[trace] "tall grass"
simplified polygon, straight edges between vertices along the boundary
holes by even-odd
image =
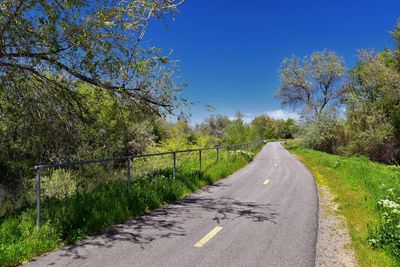
[[[42,211],[42,223],[39,229],[35,228],[36,213],[33,204],[7,214],[0,219],[0,266],[13,266],[27,261],[41,254],[58,248],[66,244],[75,242],[90,234],[100,233],[113,224],[120,223],[167,203],[172,202],[204,186],[212,183],[232,173],[247,164],[252,158],[244,153],[239,153],[235,160],[232,153],[230,157],[225,153],[221,153],[220,159],[217,163],[215,152],[208,152],[204,156],[202,172],[198,172],[198,155],[194,154],[184,157],[180,157],[177,172],[176,179],[172,179],[172,168],[158,163],[154,164],[155,168],[150,168],[151,163],[144,160],[136,162],[132,170],[135,175],[131,185],[131,193],[127,192],[126,172],[122,171],[104,171],[108,168],[91,167],[91,171],[71,170],[53,174],[44,179],[44,187]],[[62,187],[55,181],[51,182],[51,176],[62,181]],[[87,174],[84,178],[71,179],[83,174]],[[143,171],[145,166],[149,167],[147,171]],[[96,172],[100,178],[96,179]],[[81,182],[86,180],[91,182]]]
[[[389,210],[382,204],[385,199],[393,202],[384,202],[391,204],[395,202],[399,203],[400,183],[400,167],[390,166],[373,162],[365,158],[336,156],[297,146],[288,149],[300,158],[313,173],[316,178],[318,184],[327,185],[335,194],[340,207],[339,213],[345,216],[352,240],[352,247],[355,251],[360,266],[400,266],[400,217],[398,213],[390,213],[394,209]]]

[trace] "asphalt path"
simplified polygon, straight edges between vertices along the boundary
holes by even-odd
[[[317,232],[318,228],[318,195],[314,179],[308,170],[278,142],[266,144],[252,162],[232,175],[179,201],[122,224],[114,226],[102,235],[90,237],[74,245],[68,246],[30,262],[27,266],[209,266],[315,266]]]

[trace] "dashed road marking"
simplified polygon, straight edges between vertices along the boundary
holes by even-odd
[[[195,244],[194,243],[194,247],[198,247],[199,248],[203,246],[205,244],[212,238],[220,231],[224,228],[223,227],[217,226],[212,230],[205,236]]]
[[[266,185],[268,184],[270,180],[268,179],[266,179],[263,184]]]

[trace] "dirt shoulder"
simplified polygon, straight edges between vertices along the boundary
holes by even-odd
[[[338,204],[334,200],[335,196],[331,193],[326,185],[318,185],[319,189],[319,225],[316,256],[316,266],[358,266],[354,251],[348,248],[351,241],[346,225],[345,219],[337,214]]]

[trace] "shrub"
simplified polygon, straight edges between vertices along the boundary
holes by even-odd
[[[301,134],[304,143],[307,147],[319,150],[326,152],[331,153],[335,152],[337,147],[343,142],[344,138],[344,123],[333,113],[323,113],[316,118],[309,121],[302,125],[301,130]]]
[[[246,158],[246,160],[250,161],[251,160],[253,159],[254,155],[255,154],[249,151],[242,150],[238,150],[235,152],[241,155]]]
[[[47,197],[54,197],[59,199],[67,197],[72,195],[77,190],[77,185],[76,181],[73,177],[72,173],[61,169],[53,171],[50,175],[42,176],[41,180],[42,182],[42,196]]]

